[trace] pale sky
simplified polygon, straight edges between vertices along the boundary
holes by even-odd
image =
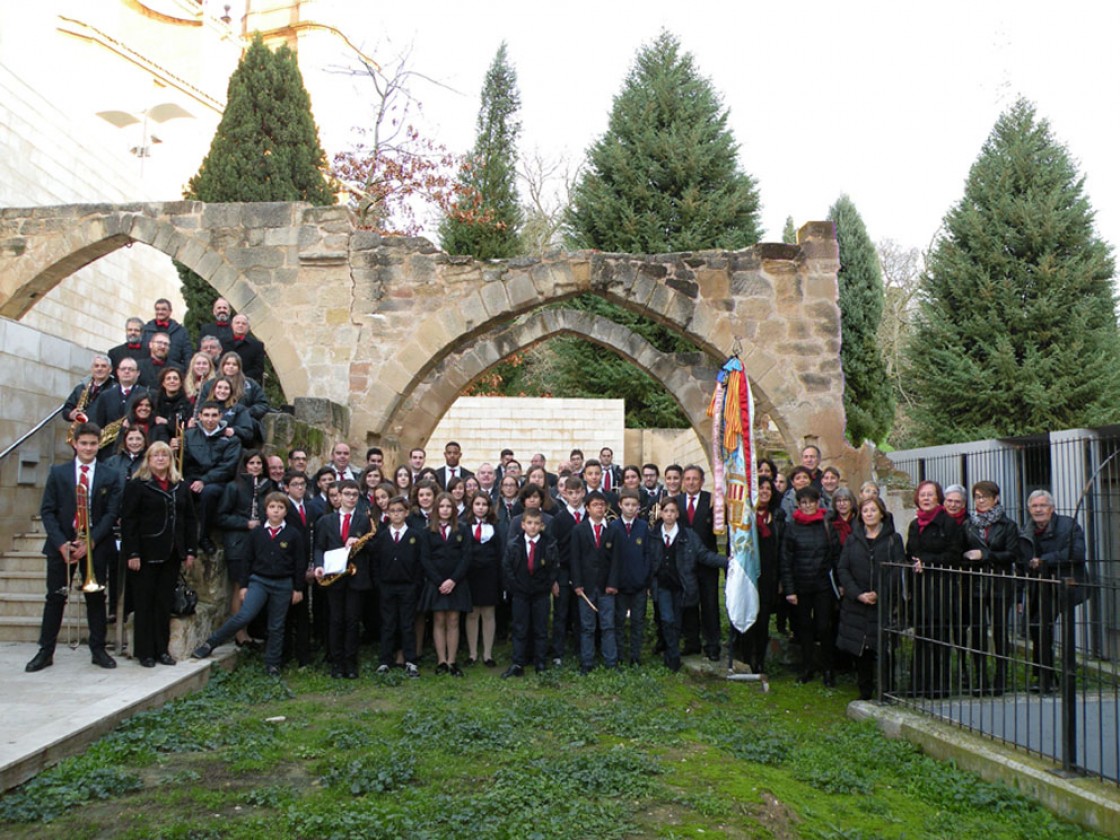
[[[1022,95],[1032,100],[1079,163],[1103,238],[1120,243],[1120,169],[1114,147],[1120,132],[1116,36],[1120,29],[1120,3],[944,2],[930,5],[895,2],[648,2],[484,3],[440,2],[386,3],[319,0],[305,5],[307,16],[339,25],[367,53],[387,61],[411,46],[411,67],[446,86],[416,82],[413,92],[425,108],[419,121],[428,134],[458,154],[472,146],[483,75],[503,38],[517,72],[522,100],[522,152],[538,149],[547,157],[567,156],[574,164],[606,126],[610,107],[639,48],[664,28],[674,33],[724,99],[744,169],[758,179],[766,240],[778,240],[787,214],[798,224],[824,218],[831,203],[844,191],[853,198],[875,240],[891,238],[906,246],[926,247],[947,210],[960,198],[967,173],[999,114]],[[338,94],[338,106],[319,111],[323,144],[333,151],[346,145],[350,128],[366,118],[362,91],[337,75],[316,72],[301,55],[305,78],[317,100],[327,84]]]

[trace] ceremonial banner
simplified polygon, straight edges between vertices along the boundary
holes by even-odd
[[[754,406],[750,386],[738,356],[730,358],[720,371],[708,414],[712,418],[713,508],[715,533],[728,533],[728,551],[729,563],[726,579],[725,599],[729,620],[739,633],[746,632],[756,620],[759,604],[758,584],[760,569],[755,512],[757,493],[753,431]]]

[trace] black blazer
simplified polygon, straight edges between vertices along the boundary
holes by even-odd
[[[111,423],[124,417],[130,412],[133,402],[141,395],[150,395],[148,389],[139,384],[133,385],[127,397],[122,394],[121,387],[118,382],[111,387],[102,391],[95,402],[91,411],[87,411],[90,420],[103,428]]]
[[[681,527],[694,530],[700,538],[704,546],[710,551],[717,551],[717,542],[713,527],[713,515],[710,491],[701,490],[697,499],[694,522],[690,525],[687,512],[688,494],[683,492],[676,497],[679,505],[680,515],[678,522]]]
[[[263,343],[250,334],[246,336],[241,340],[235,340],[231,329],[227,338],[219,337],[224,352],[236,352],[241,357],[243,374],[258,383],[263,381],[265,358],[265,348]]]
[[[374,577],[379,585],[414,585],[420,583],[428,561],[429,543],[424,530],[408,523],[399,543],[395,542],[392,537],[391,528],[387,526],[381,529],[373,540],[373,563]]]
[[[423,569],[427,579],[437,587],[448,579],[454,580],[457,584],[462,582],[469,570],[472,556],[473,542],[468,527],[460,523],[453,531],[449,532],[448,540],[444,541],[439,531],[426,530],[425,535],[428,542],[428,554],[426,558],[422,557]]]
[[[556,580],[559,566],[556,545],[542,534],[538,539],[535,560],[535,570],[533,575],[528,574],[526,542],[523,534],[518,534],[518,538],[507,544],[503,559],[503,573],[506,587],[512,594],[523,597],[532,597],[547,594]]]
[[[603,591],[608,587],[618,589],[619,567],[608,536],[609,524],[604,518],[599,547],[596,546],[593,525],[589,518],[584,518],[579,525],[574,527],[570,535],[570,564],[572,587]]]
[[[162,490],[155,479],[142,480],[136,477],[125,484],[121,507],[121,557],[125,560],[139,556],[145,563],[161,563],[169,559],[181,560],[196,553],[198,526],[192,495],[185,480],[171,486],[168,491]]]
[[[77,488],[75,460],[51,467],[41,503],[40,512],[46,536],[42,552],[48,556],[56,555],[62,545],[73,540],[76,535],[74,524],[77,507]],[[123,479],[118,471],[104,463],[98,463],[94,470],[93,484],[90,490],[91,538],[96,550],[104,543],[107,549],[112,543],[113,530],[120,514]]]
[[[331,511],[320,517],[315,524],[315,532],[314,563],[316,567],[323,567],[323,556],[326,551],[344,547],[341,535],[341,515],[336,511]],[[348,587],[358,590],[369,590],[373,588],[373,581],[370,557],[372,553],[368,541],[364,548],[349,560],[355,564],[356,572],[353,577],[335,584],[334,586]],[[369,532],[371,527],[369,517],[359,511],[355,510],[352,515],[349,533],[350,537],[361,538]]]
[[[436,470],[437,480],[442,488],[446,491],[449,478],[447,474],[447,467],[445,465]],[[457,477],[463,480],[475,476],[473,472],[461,466],[457,468]]]

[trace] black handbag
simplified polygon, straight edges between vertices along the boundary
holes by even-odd
[[[181,572],[175,586],[171,608],[171,615],[177,617],[187,617],[195,614],[198,602],[198,596],[194,589],[189,586]]]

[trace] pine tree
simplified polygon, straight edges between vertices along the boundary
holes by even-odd
[[[440,225],[440,240],[445,251],[452,254],[473,256],[480,259],[496,259],[514,257],[519,251],[518,229],[522,219],[516,186],[517,140],[521,128],[517,116],[520,104],[516,72],[508,62],[507,45],[502,42],[486,75],[482,90],[475,145],[460,174],[461,196]]]
[[[620,93],[615,99],[606,132],[589,149],[586,171],[575,187],[567,218],[567,231],[574,246],[629,253],[662,253],[716,248],[739,249],[759,241],[759,199],[754,180],[738,165],[738,147],[727,125],[728,115],[710,81],[699,74],[691,54],[682,52],[676,37],[664,31],[653,43],[641,49]]]
[[[1120,365],[1111,250],[1094,232],[1093,212],[1074,162],[1029,101],[1021,100],[999,118],[970,171],[962,200],[944,217],[945,234],[931,252],[921,284],[918,318],[908,351],[910,388],[918,399],[913,415],[922,441],[932,443],[1031,433],[1116,422],[1120,392]]]
[[[848,440],[858,448],[866,439],[881,442],[890,429],[894,408],[894,400],[877,336],[884,305],[884,286],[876,250],[855,205],[848,196],[842,195],[829,210],[827,218],[835,224],[839,247],[840,267],[838,277],[842,340],[841,360],[844,377],[844,404],[847,418],[846,433]]]
[[[334,197],[325,175],[326,159],[311,112],[310,98],[304,86],[295,55],[284,45],[274,52],[267,48],[258,34],[229,80],[226,107],[206,158],[186,189],[185,198],[210,202],[306,201],[320,206],[334,203]],[[218,293],[195,273],[177,263],[187,310],[184,323],[196,342],[198,326],[211,319],[211,307]]]
[[[787,216],[782,235],[782,243],[797,245],[797,230],[792,216]]]

